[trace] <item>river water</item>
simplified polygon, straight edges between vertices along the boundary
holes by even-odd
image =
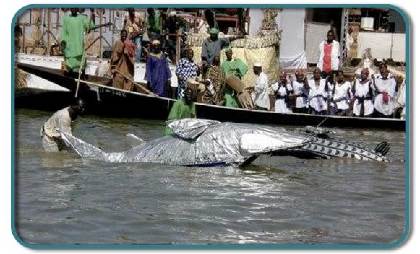
[[[16,155],[15,171],[16,187],[15,204],[16,232],[27,243],[134,243],[157,244],[176,243],[181,244],[234,243],[391,243],[402,238],[405,227],[405,187],[404,150],[405,134],[401,132],[336,129],[337,137],[363,141],[372,145],[384,140],[391,142],[390,163],[367,162],[345,159],[319,160],[308,160],[291,157],[261,157],[245,168],[228,167],[204,168],[166,166],[154,164],[112,164],[96,161],[82,160],[69,151],[57,153],[46,153],[42,150],[39,129],[52,113],[18,108],[15,115]],[[132,133],[146,140],[162,136],[165,122],[136,119],[104,118],[84,116],[76,121],[73,130],[74,135],[108,151],[118,151],[128,149],[132,144],[125,134]]]

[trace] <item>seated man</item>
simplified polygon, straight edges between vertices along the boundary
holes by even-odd
[[[64,145],[62,141],[60,133],[56,131],[58,129],[62,132],[72,134],[71,122],[75,120],[79,114],[83,114],[84,110],[84,102],[79,99],[76,103],[70,106],[60,110],[55,113],[45,122],[40,131],[40,134],[42,138],[42,146],[46,152],[57,152],[63,149]]]
[[[185,90],[184,97],[179,99],[175,102],[174,103],[171,109],[167,119],[169,121],[181,119],[186,118],[194,118],[196,117],[195,106],[193,101],[194,97],[193,94],[193,90],[189,87],[188,86]],[[165,135],[171,135],[172,133],[171,129],[167,127],[166,126],[165,131],[164,130]]]

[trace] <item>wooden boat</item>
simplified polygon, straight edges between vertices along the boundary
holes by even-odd
[[[225,121],[278,125],[289,125],[302,126],[311,125],[316,126],[320,124],[324,127],[359,128],[401,130],[405,130],[406,124],[406,120],[385,118],[371,118],[336,116],[324,116],[294,113],[284,114],[260,110],[251,110],[196,103],[196,111],[197,117]],[[88,101],[88,113],[110,116],[125,117],[136,117],[154,119],[166,119],[171,107],[175,100],[167,98],[150,95],[118,89],[110,86],[111,82],[110,79],[92,76],[88,76],[85,80],[81,80],[78,93]],[[18,63],[17,67],[27,72],[48,80],[69,89],[71,92],[66,96],[73,98],[76,90],[77,78],[66,76],[62,70],[53,69],[26,64]],[[15,101],[18,107],[26,104]],[[66,101],[60,98],[60,103]]]

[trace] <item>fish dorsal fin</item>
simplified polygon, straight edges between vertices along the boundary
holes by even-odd
[[[173,131],[174,135],[175,135],[183,139],[189,140],[193,140],[200,136],[207,128],[213,125],[221,123],[219,121],[202,119],[186,118],[185,119],[177,120],[170,122],[167,124],[169,128]]]

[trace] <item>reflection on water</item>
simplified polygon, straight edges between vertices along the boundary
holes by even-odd
[[[402,235],[405,220],[404,167],[404,133],[398,132],[336,129],[338,138],[358,139],[372,145],[385,139],[391,143],[391,163],[365,162],[346,159],[320,160],[307,160],[290,157],[276,157],[262,156],[251,165],[244,168],[229,167],[213,168],[178,167],[139,163],[129,164],[112,164],[95,161],[82,160],[70,152],[43,153],[38,129],[51,113],[29,110],[17,110],[16,117],[16,224],[18,233],[25,241],[33,243],[358,243],[387,243],[398,240]],[[131,146],[127,133],[132,133],[146,141],[161,136],[164,122],[135,119],[115,119],[86,116],[75,122],[74,135],[108,151],[125,150]]]

